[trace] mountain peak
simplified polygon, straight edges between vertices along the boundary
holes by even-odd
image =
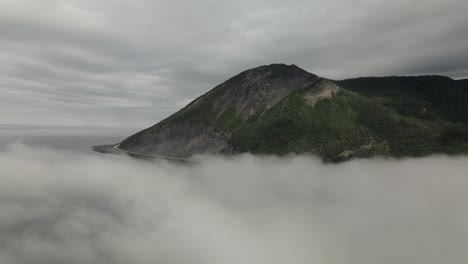
[[[270,64],[247,70],[228,80],[208,93],[204,97],[208,96],[212,93],[222,93],[223,95],[217,98],[217,102],[214,104],[215,108],[220,109],[223,111],[229,108],[233,108],[237,111],[244,114],[251,115],[257,112],[257,110],[263,107],[269,108],[277,103],[283,98],[293,91],[305,89],[318,82],[321,78],[302,69],[294,65],[278,64]]]
[[[307,76],[310,78],[316,78],[316,75],[308,72],[301,68],[293,64],[289,65],[281,63],[273,63],[275,64],[265,65],[249,69],[232,78],[233,79],[240,77],[248,78],[252,78],[256,75],[260,75],[266,78],[274,79],[283,78],[283,79],[288,78],[292,78],[302,76]]]
[[[294,64],[292,64],[290,65],[282,63],[273,63],[271,64],[263,65],[246,70],[249,71],[261,71],[270,70],[291,71],[298,71],[296,70],[307,72],[296,65]]]

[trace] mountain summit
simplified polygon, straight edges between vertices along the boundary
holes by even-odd
[[[196,99],[179,111],[153,126],[131,136],[112,149],[138,155],[160,156],[185,159],[197,154],[232,154],[245,152],[281,155],[291,153],[311,153],[333,161],[344,160],[354,156],[365,157],[377,155],[392,156],[418,156],[436,153],[468,153],[467,107],[468,91],[466,83],[439,76],[368,78],[361,78],[336,82],[317,76],[294,65],[273,64],[244,71]],[[106,147],[95,147],[97,151],[106,151]]]

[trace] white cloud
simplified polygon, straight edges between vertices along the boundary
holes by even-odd
[[[203,157],[200,164],[188,166],[177,164],[140,162],[123,157],[81,155],[44,149],[33,149],[20,145],[14,145],[0,154],[0,262],[8,264],[47,263],[191,263],[217,264],[252,263],[258,264],[293,263],[387,263],[462,264],[468,257],[465,246],[468,242],[467,179],[468,161],[466,157],[436,157],[402,160],[357,160],[338,165],[324,165],[316,158],[301,156],[280,158],[243,155],[231,159]]]

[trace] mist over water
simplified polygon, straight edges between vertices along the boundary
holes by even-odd
[[[189,166],[164,162],[150,163],[119,156],[90,154],[12,144],[0,152],[0,263],[11,264],[46,263],[178,263],[231,264],[246,263],[258,264],[295,263],[426,263],[465,263],[468,258],[468,211],[466,207],[468,200],[468,157],[436,157],[402,160],[358,160],[336,165],[324,165],[317,158],[305,156],[293,156],[281,158],[244,155],[229,159],[208,157],[200,157],[201,163]]]
[[[20,143],[31,147],[50,148],[72,152],[92,154],[98,154],[93,152],[91,146],[95,145],[112,144],[118,143],[130,135],[138,131],[138,128],[119,128],[97,127],[81,127],[59,126],[16,125],[10,125],[0,124],[0,150],[4,150],[10,143]]]

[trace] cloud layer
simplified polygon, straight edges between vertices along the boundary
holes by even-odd
[[[1,0],[0,5],[0,85],[2,91],[0,119],[4,123],[81,125],[148,126],[175,111],[197,96],[244,69],[274,62],[293,63],[322,76],[334,78],[389,74],[441,74],[457,77],[468,77],[466,45],[468,38],[466,11],[468,7],[467,1],[406,0],[388,1],[360,0],[312,1],[308,0],[278,1],[250,0],[230,1],[146,0],[130,1],[88,0]]]
[[[230,159],[204,157],[199,165],[187,166],[163,163],[140,162],[123,157],[83,155],[44,149],[31,148],[16,144],[0,154],[0,260],[4,264],[53,263],[202,263],[207,264],[344,263],[463,264],[468,257],[465,247],[468,242],[467,180],[468,161],[466,157],[455,158],[435,157],[397,161],[393,160],[358,160],[338,165],[325,165],[315,158],[302,156],[281,158],[244,155]]]

